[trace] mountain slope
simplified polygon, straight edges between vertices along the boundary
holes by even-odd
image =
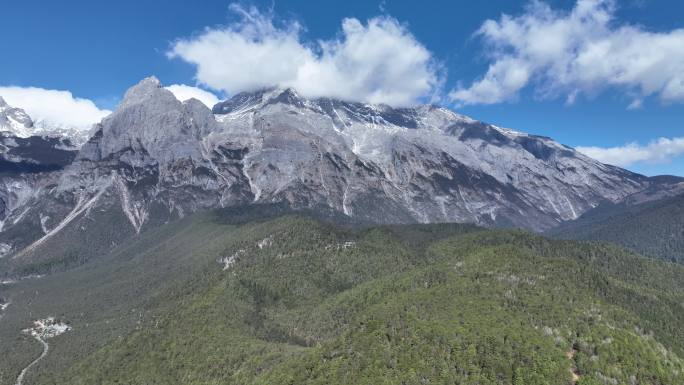
[[[635,204],[625,203],[601,206],[594,210],[590,211],[576,221],[566,223],[549,231],[548,235],[566,239],[593,240],[609,241],[630,249],[643,255],[675,262],[684,263],[684,194]]]
[[[540,231],[575,218],[603,202],[617,202],[635,193],[660,187],[656,181],[615,167],[604,165],[548,138],[530,135],[482,123],[436,106],[401,108],[345,102],[331,99],[303,99],[290,89],[272,89],[240,94],[214,107],[213,112],[194,99],[181,103],[154,78],[147,78],[128,90],[117,110],[94,127],[92,137],[82,146],[76,158],[61,171],[53,188],[40,190],[7,215],[6,223],[12,223],[0,232],[0,241],[15,250],[10,269],[14,275],[25,264],[41,258],[47,270],[70,264],[61,262],[67,254],[73,260],[83,260],[102,253],[140,232],[198,211],[256,203],[284,202],[293,207],[337,211],[357,221],[380,223],[469,222],[489,227],[519,227]],[[76,236],[103,240],[96,247],[82,246],[72,241]],[[89,225],[102,220],[106,227]]]
[[[0,137],[0,230],[3,240],[0,244],[0,259],[8,253],[16,250],[22,246],[13,240],[31,238],[33,234],[24,232],[25,228],[21,223],[35,199],[56,185],[62,170],[74,160],[77,150],[68,139],[53,137],[30,136],[26,138],[15,136],[8,132],[1,132]],[[36,218],[39,227],[43,225],[48,216],[45,211]]]
[[[328,99],[307,100],[301,98],[292,90],[275,89],[249,94],[237,95],[230,101],[215,106],[214,113],[225,128],[225,135],[246,135],[261,148],[261,152],[247,155],[244,164],[251,181],[257,182],[252,188],[262,200],[263,193],[282,194],[283,190],[299,195],[303,188],[325,190],[326,204],[352,215],[362,215],[368,210],[365,206],[354,211],[354,204],[367,198],[359,192],[380,189],[383,200],[394,202],[413,220],[421,222],[472,222],[484,225],[515,226],[538,230],[554,226],[561,221],[573,219],[602,200],[617,201],[626,195],[645,188],[648,183],[641,176],[596,162],[548,138],[524,134],[475,121],[444,108],[429,106],[396,109]],[[342,172],[333,172],[331,181],[331,170],[321,169],[316,158],[309,160],[294,156],[289,145],[295,140],[316,150],[321,160],[333,159]],[[359,163],[371,166],[368,174],[357,182],[355,167]],[[302,165],[293,169],[281,169],[283,164]],[[379,187],[368,182],[379,180]]]
[[[684,346],[681,324],[684,319],[684,267],[648,260],[607,245],[548,240],[522,232],[485,230],[465,225],[420,225],[346,229],[297,216],[270,219],[230,210],[189,218],[153,229],[101,258],[71,271],[0,286],[0,295],[8,305],[0,322],[0,353],[9,359],[0,361],[0,384],[12,383],[19,371],[41,353],[38,342],[19,333],[36,318],[56,316],[72,329],[49,340],[50,353],[27,374],[27,383],[56,384],[137,384],[278,383],[289,384],[360,383],[390,383],[571,384],[573,369],[586,384],[605,382],[669,384],[682,383]]]
[[[35,201],[56,185],[62,171],[75,159],[78,149],[71,138],[60,133],[48,131],[36,126],[32,120],[22,109],[11,107],[0,96],[0,231],[3,239],[0,243],[0,258],[11,252],[16,251],[22,247],[22,241],[36,236],[34,232],[28,229],[22,221]],[[42,212],[34,220],[37,228],[42,228],[49,217],[48,212]]]

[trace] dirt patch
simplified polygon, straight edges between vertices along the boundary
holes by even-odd
[[[581,376],[581,375],[575,364],[575,362],[574,358],[578,351],[574,346],[573,348],[572,348],[566,352],[566,356],[568,359],[572,361],[572,366],[570,370],[571,372],[572,380],[572,384],[575,385],[580,380]]]

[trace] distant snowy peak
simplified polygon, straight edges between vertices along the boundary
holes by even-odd
[[[46,128],[33,122],[31,118],[22,109],[9,106],[1,96],[0,98],[0,169],[5,172],[6,177],[8,173],[28,174],[60,170],[73,161],[77,150],[71,137],[59,134],[47,134]],[[5,207],[2,193],[0,191],[0,207]]]
[[[342,117],[350,121],[385,126],[393,126],[412,129],[420,128],[441,129],[446,132],[455,131],[455,126],[464,125],[476,125],[481,126],[485,124],[441,106],[429,104],[396,108],[383,104],[372,104],[346,101],[338,99],[326,98],[307,99],[302,97],[292,88],[266,88],[250,92],[242,92],[225,101],[220,102],[213,107],[212,112],[218,116],[220,121],[222,115],[241,115],[253,112],[274,105],[288,105],[293,109],[303,109],[316,113],[329,116],[344,126],[346,122],[342,121]],[[490,125],[486,126],[509,135],[522,135],[522,133],[515,131]]]
[[[240,92],[229,99],[218,103],[212,109],[213,113],[219,115],[242,113],[250,112],[260,108],[269,103],[278,102],[276,101],[298,103],[303,100],[299,98],[294,90],[290,89],[276,88],[266,88],[250,92]]]
[[[63,139],[67,139],[76,146],[79,146],[85,143],[91,136],[93,129],[85,127],[79,127],[60,125],[49,121],[39,120],[34,122],[35,131],[32,135],[48,137],[55,137]]]
[[[19,137],[27,137],[33,135],[34,127],[33,121],[23,109],[12,107],[7,104],[4,99],[0,96],[0,131],[7,132]]]
[[[27,138],[33,136],[54,137],[62,139],[68,139],[73,145],[80,145],[86,142],[90,135],[90,130],[86,128],[66,126],[56,124],[43,120],[34,121],[23,109],[10,106],[0,95],[0,132],[10,136],[15,136],[21,138]]]

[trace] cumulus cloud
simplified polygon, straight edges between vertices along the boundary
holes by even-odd
[[[210,92],[197,87],[190,86],[182,84],[174,84],[164,88],[172,92],[178,100],[183,101],[193,98],[197,99],[208,107],[211,108],[220,101],[218,97],[214,94]]]
[[[70,91],[42,89],[44,88],[8,86],[10,87],[0,87],[0,94],[10,106],[24,109],[34,121],[41,121],[53,125],[69,127],[88,128],[92,125],[111,113],[111,111],[98,108],[90,99],[74,97]]]
[[[255,8],[247,9],[233,4],[230,9],[239,16],[236,22],[217,28],[208,28],[196,36],[176,41],[168,53],[169,58],[179,58],[196,66],[196,78],[201,84],[230,94],[273,86],[291,87],[307,97],[333,97],[349,100],[396,105],[407,105],[434,95],[441,81],[440,70],[431,53],[401,24],[394,18],[383,16],[370,19],[365,24],[353,17],[342,20],[341,31],[335,39],[307,42],[302,39],[302,25],[292,21],[278,22],[273,15],[261,13]]]
[[[614,16],[616,4],[614,0],[578,0],[570,12],[555,11],[541,1],[533,1],[520,16],[503,15],[498,21],[486,20],[475,34],[484,41],[490,63],[486,73],[468,87],[455,88],[449,95],[452,101],[461,104],[492,104],[515,99],[524,87],[533,86],[538,97],[545,98],[565,97],[567,103],[573,103],[580,94],[593,95],[607,88],[624,90],[632,99],[631,108],[639,107],[644,97],[655,95],[665,103],[684,102],[684,28],[663,32],[652,32],[638,26],[618,23]]]
[[[623,146],[606,148],[598,147],[577,147],[576,149],[586,155],[605,163],[623,167],[630,166],[637,163],[659,163],[666,162],[678,156],[684,154],[684,137],[678,137],[674,138],[660,138],[651,142],[646,145],[640,145],[637,143],[630,143]]]

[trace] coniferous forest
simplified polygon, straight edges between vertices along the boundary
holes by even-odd
[[[40,384],[523,384],[673,384],[684,383],[684,266],[645,258],[610,244],[552,240],[523,231],[487,230],[470,225],[412,225],[368,227],[334,225],[308,215],[284,214],[270,209],[259,212],[220,211],[196,216],[152,230],[85,265],[32,282],[1,287],[0,296],[31,305],[8,313],[0,325],[0,383],[12,383],[19,369],[35,358],[40,348],[34,340],[13,331],[28,324],[33,313],[55,314],[72,329],[49,340],[52,351],[27,377]]]

